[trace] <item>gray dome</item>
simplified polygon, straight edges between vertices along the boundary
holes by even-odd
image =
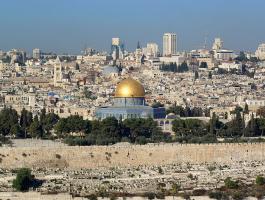
[[[107,76],[114,73],[119,73],[119,71],[117,67],[115,66],[105,66],[102,73],[103,73],[103,75]]]

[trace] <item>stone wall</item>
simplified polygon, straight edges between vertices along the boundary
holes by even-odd
[[[72,169],[106,167],[112,167],[121,166],[119,167],[146,165],[159,165],[183,163],[197,164],[204,163],[216,163],[229,164],[233,162],[256,161],[265,161],[265,143],[255,143],[251,144],[206,144],[202,145],[196,144],[187,144],[183,145],[179,144],[167,144],[135,145],[115,145],[111,146],[71,147],[64,146],[60,147],[17,147],[13,148],[9,147],[0,147],[0,168],[36,167],[59,168],[67,167]]]

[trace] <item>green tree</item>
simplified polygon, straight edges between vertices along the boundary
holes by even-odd
[[[43,134],[43,129],[41,124],[38,118],[38,116],[35,116],[32,123],[31,124],[29,128],[29,132],[32,137],[35,137],[42,138]]]
[[[25,139],[27,135],[27,132],[29,128],[30,125],[33,121],[32,113],[28,111],[24,108],[23,108],[21,112],[20,121],[21,131],[22,129]]]
[[[138,119],[127,119],[123,121],[123,128],[124,130],[122,134],[123,137],[129,137],[132,143],[133,142],[139,142],[140,140],[143,141],[145,137],[146,141],[151,142],[165,141],[167,136],[164,134],[163,134],[161,130],[158,126],[157,122],[150,118],[144,119],[140,118]]]
[[[178,72],[183,73],[181,72],[186,72],[190,69],[189,68],[186,62],[183,62],[178,68]]]
[[[238,182],[233,180],[229,177],[228,177],[224,180],[225,186],[226,188],[230,189],[234,189],[238,188]]]
[[[230,112],[233,114],[235,114],[243,112],[243,108],[239,106],[236,106],[234,110]]]
[[[54,128],[55,132],[59,137],[63,136],[63,134],[68,132],[67,127],[67,120],[66,118],[62,118],[55,124]]]
[[[102,120],[101,125],[101,131],[99,135],[97,137],[97,144],[103,145],[116,143],[116,142],[120,141],[121,130],[120,129],[119,122],[116,118],[112,117],[110,117]]]
[[[180,136],[184,137],[185,127],[185,121],[180,119],[175,119],[172,123],[172,130],[179,136]]]
[[[59,119],[59,120],[54,127],[54,129],[57,135],[63,137],[63,136],[67,136],[71,133],[83,133],[87,134],[91,132],[91,125],[90,121],[86,120],[82,120],[84,119],[80,116],[76,115],[71,115],[70,117],[64,118]],[[54,122],[52,124],[55,122],[57,117],[55,116],[53,116],[53,118]]]
[[[15,110],[11,108],[6,108],[5,106],[0,112],[0,133],[4,136],[8,135],[10,133],[11,127],[17,124],[18,124],[18,119],[19,117],[16,111],[17,110]]]
[[[40,124],[42,125],[44,122],[46,115],[46,110],[44,107],[41,111],[40,116]]]
[[[10,130],[10,135],[13,136],[20,138],[24,137],[25,136],[23,131],[21,129],[19,125],[18,124],[14,124],[14,126],[13,124]]]
[[[256,179],[256,184],[259,185],[264,185],[265,183],[265,178],[262,176],[257,176]]]
[[[254,117],[253,113],[252,112],[251,119],[248,124],[244,131],[244,136],[248,137],[252,137],[258,135],[259,135],[259,130],[257,121]]]
[[[210,120],[209,125],[210,123],[210,127],[209,130],[210,134],[216,134],[216,128],[217,120],[218,120],[216,115],[217,114],[213,113],[212,118]]]
[[[236,107],[235,112],[234,110],[235,114],[235,118],[231,121],[227,123],[226,135],[228,136],[235,137],[242,136],[244,132],[245,127],[245,123],[243,118],[242,117],[241,113],[243,109],[240,107]]]
[[[264,134],[265,126],[265,119],[263,118],[258,118],[257,120],[256,118],[258,126],[260,131],[261,131],[261,136],[265,135]]]
[[[208,134],[207,128],[206,124],[201,121],[202,120],[194,119],[184,119],[186,120],[179,119],[175,119],[172,123],[172,129],[176,134],[176,136],[180,136],[187,142],[191,139],[193,138],[200,139],[200,137],[202,137]],[[198,142],[194,140],[193,140],[192,142]]]
[[[234,59],[241,62],[245,62],[248,61],[248,60],[244,52],[242,51],[241,50],[239,56]]]
[[[27,168],[22,168],[18,170],[16,177],[13,181],[12,187],[19,191],[26,191],[31,187],[33,186],[34,177],[31,173],[31,170]]]
[[[173,106],[168,108],[166,111],[167,114],[172,113],[176,114],[174,115],[179,115],[180,117],[184,117],[185,115],[184,108],[182,106],[178,106],[174,105]]]
[[[178,67],[177,67],[176,63],[170,63],[168,64],[162,63],[161,67],[160,65],[160,70],[163,71],[173,72],[177,72],[178,71]]]
[[[42,125],[45,132],[45,134],[49,135],[50,131],[54,128],[55,124],[59,121],[59,116],[53,113],[49,113],[47,114],[46,114],[43,120]]]

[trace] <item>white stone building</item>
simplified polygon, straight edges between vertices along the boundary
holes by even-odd
[[[171,56],[176,54],[177,50],[177,37],[175,33],[165,33],[163,36],[163,56]]]

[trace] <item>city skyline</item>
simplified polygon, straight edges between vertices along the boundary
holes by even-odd
[[[45,51],[52,51],[58,53],[78,54],[85,46],[110,52],[111,38],[118,37],[125,43],[125,48],[131,51],[135,49],[139,40],[142,46],[149,42],[154,42],[158,44],[161,52],[162,50],[162,38],[164,33],[169,32],[173,32],[177,34],[178,38],[178,51],[202,48],[206,37],[207,37],[207,47],[210,48],[215,37],[221,37],[224,42],[224,48],[239,50],[253,51],[257,48],[258,44],[265,41],[265,28],[260,26],[265,14],[262,13],[265,3],[261,0],[255,0],[250,2],[245,0],[235,2],[231,2],[227,0],[216,2],[205,0],[199,2],[185,1],[172,2],[168,0],[164,1],[152,1],[152,5],[149,1],[106,1],[102,0],[94,2],[78,1],[53,1],[49,0],[44,2],[11,0],[7,2],[2,2],[3,10],[0,14],[0,22],[2,26],[1,30],[0,49],[7,50],[14,48],[24,49],[28,52],[32,52],[32,49],[39,48]],[[255,8],[255,12],[251,11]]]

